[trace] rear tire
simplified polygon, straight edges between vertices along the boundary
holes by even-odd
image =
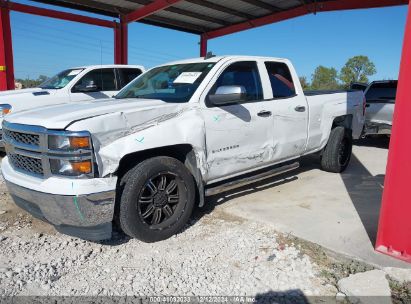
[[[161,156],[148,159],[140,163],[124,175],[122,182],[125,185],[121,195],[118,218],[121,229],[129,236],[145,242],[154,242],[166,239],[179,232],[185,226],[191,215],[194,206],[195,198],[195,187],[193,177],[182,163],[174,158]]]
[[[344,127],[338,126],[331,130],[330,136],[327,144],[323,151],[321,159],[321,166],[322,170],[335,173],[340,173],[344,171],[347,167],[349,163],[351,157],[352,151],[352,137],[350,133]]]

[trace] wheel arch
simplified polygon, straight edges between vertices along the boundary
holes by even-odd
[[[200,208],[204,205],[205,200],[204,195],[204,185],[202,173],[199,167],[200,161],[198,156],[196,155],[194,147],[190,144],[178,144],[174,145],[159,147],[130,153],[123,156],[120,160],[119,165],[114,174],[118,177],[116,199],[116,209],[119,204],[119,200],[123,187],[123,178],[131,168],[135,167],[139,163],[150,158],[160,156],[166,156],[174,158],[182,162],[194,178],[196,187],[196,197],[198,200]]]

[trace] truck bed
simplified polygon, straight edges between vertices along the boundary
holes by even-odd
[[[307,96],[314,96],[319,95],[334,94],[340,93],[355,92],[359,90],[353,90],[349,89],[347,90],[314,90],[304,91],[304,94]]]

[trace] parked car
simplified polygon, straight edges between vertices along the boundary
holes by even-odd
[[[301,156],[316,153],[321,154],[321,166],[323,170],[340,173],[349,165],[352,148],[352,138],[359,138],[363,129],[365,102],[363,92],[324,92],[304,94],[298,76],[291,63],[285,59],[241,56],[229,56],[179,61],[156,67],[143,74],[118,93],[115,98],[98,102],[76,103],[31,110],[7,116],[3,124],[7,155],[2,162],[2,172],[9,191],[16,204],[34,215],[51,223],[58,231],[86,239],[99,240],[111,237],[112,223],[115,219],[123,231],[130,236],[148,242],[163,240],[180,231],[189,219],[195,204],[203,207],[206,197],[295,169]]]
[[[112,97],[116,93],[127,84],[139,75],[144,72],[144,67],[133,65],[99,65],[97,66],[87,66],[67,69],[52,77],[36,88],[30,88],[19,90],[12,90],[0,92],[0,124],[5,115],[18,112],[24,110],[46,106],[72,102],[87,101]],[[4,147],[0,136],[0,148]]]
[[[366,121],[364,131],[364,135],[390,135],[391,133],[392,124],[398,80],[385,80],[383,81],[375,81],[370,84],[366,90],[365,93],[367,103],[366,107]]]

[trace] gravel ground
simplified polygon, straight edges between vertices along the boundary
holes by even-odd
[[[210,214],[200,213],[184,232],[168,240],[152,244],[148,244],[125,237],[122,233],[116,232],[112,240],[98,243],[89,242],[59,234],[50,226],[37,220],[14,206],[7,194],[3,179],[0,179],[0,296],[23,295],[39,296],[44,295],[68,296],[77,295],[138,295],[142,296],[161,295],[242,295],[253,296],[275,292],[282,292],[293,295],[336,295],[337,290],[320,274],[323,270],[296,246],[286,243],[271,229],[243,219],[230,217],[218,205]]]

